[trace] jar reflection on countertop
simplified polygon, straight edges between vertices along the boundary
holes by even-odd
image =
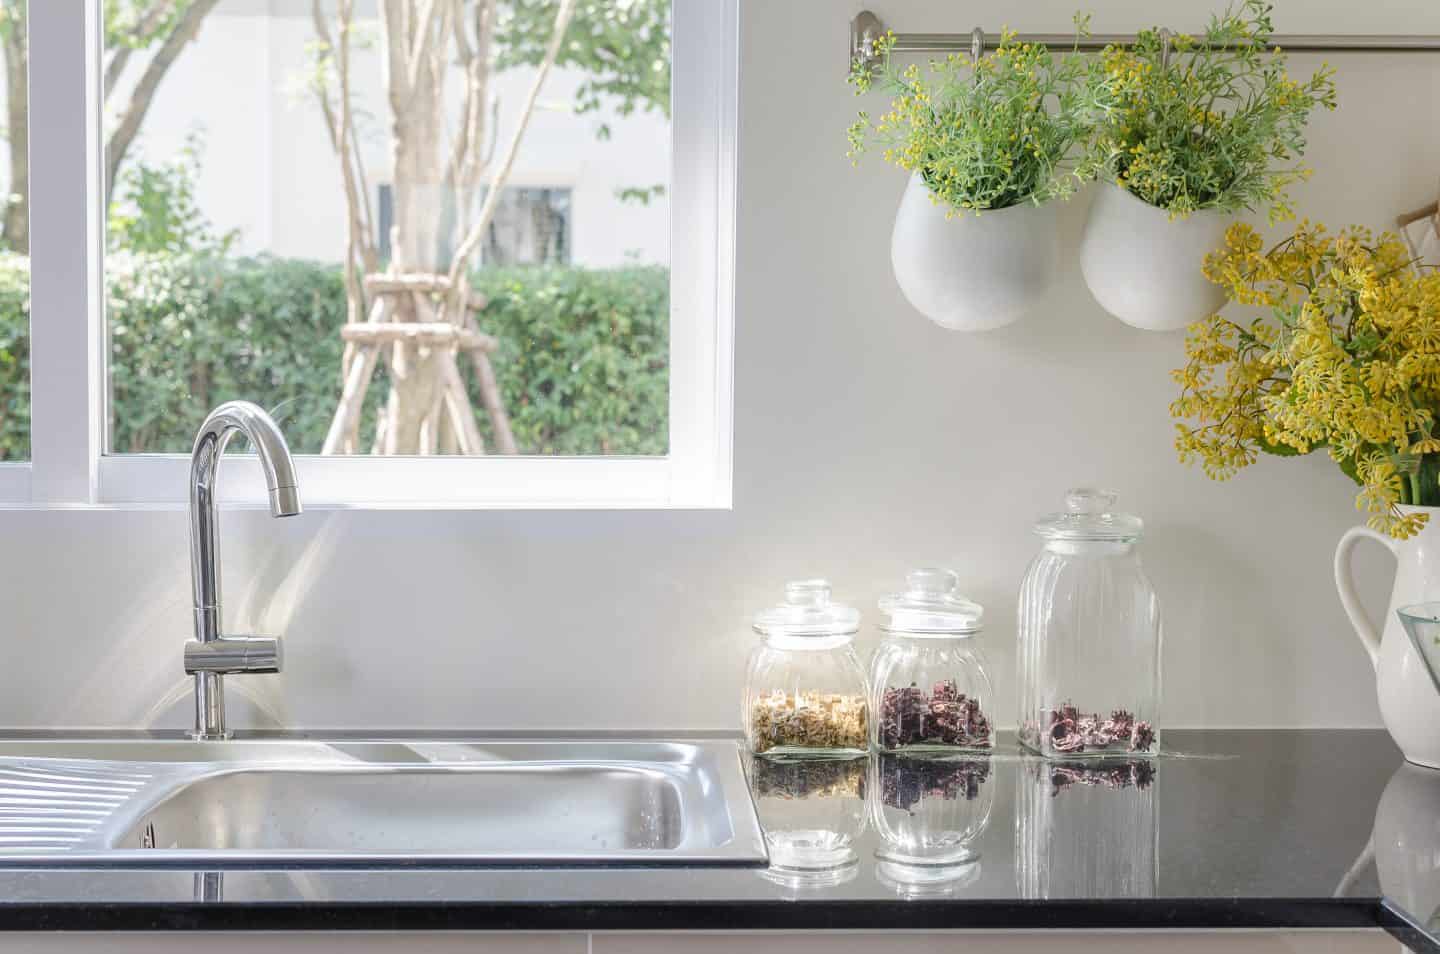
[[[1153,759],[1029,760],[1017,774],[1019,789],[1016,808],[1015,859],[1018,894],[1025,899],[1103,898],[1147,898],[1156,896],[1158,887],[1158,838],[1155,785],[1159,769]]]
[[[925,568],[908,573],[904,591],[879,600],[883,638],[872,659],[870,670],[871,740],[877,751],[948,754],[969,750],[989,751],[992,744],[992,725],[985,707],[993,700],[992,686],[976,643],[983,615],[983,607],[959,594],[959,576],[945,568]]]
[[[980,857],[974,845],[989,823],[996,790],[991,778],[992,765],[989,758],[919,758],[880,753],[874,757],[868,800],[871,822],[882,840],[876,858],[907,868],[915,867],[932,869],[970,865]],[[913,881],[933,883],[944,878],[933,873],[903,872]]]
[[[746,768],[757,813],[764,834],[772,869],[785,870],[831,869],[854,864],[859,860],[854,845],[866,828],[866,790],[868,759],[859,758],[780,760],[751,755]]]
[[[743,722],[749,751],[771,758],[823,758],[864,756],[868,750],[867,688],[865,677],[852,643],[861,617],[857,610],[831,601],[831,588],[824,579],[787,583],[784,603],[755,615],[753,629],[763,640],[750,655],[743,701]]]

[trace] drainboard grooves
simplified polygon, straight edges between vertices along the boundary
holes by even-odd
[[[0,767],[0,849],[19,851],[67,849],[83,841],[108,817],[146,784],[150,776],[132,769],[94,765],[12,763]]]

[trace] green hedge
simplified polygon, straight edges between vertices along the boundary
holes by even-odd
[[[275,410],[296,452],[318,453],[338,396],[339,332],[346,311],[342,278],[337,267],[277,258],[218,259],[177,256],[113,257],[106,263],[111,344],[112,447],[119,452],[186,452],[207,409],[224,400],[247,397]],[[543,454],[664,454],[668,446],[668,271],[654,266],[622,269],[538,268],[485,269],[474,275],[475,285],[490,303],[481,316],[482,327],[502,341],[494,364],[521,452]],[[0,460],[28,457],[28,264],[20,256],[0,255]],[[367,428],[386,389],[381,368],[367,400]],[[490,424],[482,412],[476,415],[487,433]]]

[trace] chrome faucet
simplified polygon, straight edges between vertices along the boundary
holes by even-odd
[[[220,460],[230,439],[238,432],[243,433],[256,450],[266,478],[272,517],[294,516],[302,512],[290,449],[273,418],[251,402],[232,401],[215,408],[203,422],[193,446],[190,476],[190,540],[195,638],[185,643],[184,671],[195,676],[195,727],[191,734],[196,739],[212,740],[229,738],[231,733],[226,724],[222,676],[239,673],[271,673],[280,671],[282,659],[279,637],[222,635],[221,626],[220,567],[216,536],[217,521],[215,491]]]

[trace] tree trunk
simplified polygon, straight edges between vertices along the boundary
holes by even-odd
[[[437,274],[440,270],[440,225],[444,218],[443,173],[445,134],[445,85],[446,55],[449,42],[448,17],[437,14],[434,0],[384,0],[392,131],[394,219],[391,243],[391,273]],[[443,392],[440,350],[415,341],[397,340],[386,350],[391,388],[386,408],[387,424],[383,444],[385,454],[413,455],[434,451],[437,411]],[[435,320],[428,295],[416,291],[403,311],[403,320],[426,322]]]
[[[0,236],[9,250],[28,255],[28,195],[28,58],[27,29],[24,6],[20,3],[9,10],[12,20],[4,41],[9,163],[9,197],[5,204]]]
[[[496,0],[380,0],[392,135],[394,226],[390,237],[391,257],[387,276],[365,276],[367,289],[427,276],[434,280],[399,296],[400,287],[378,292],[395,295],[393,321],[445,326],[472,334],[468,269],[511,168],[542,85],[554,63],[576,0],[560,0],[550,39],[502,161],[489,183],[490,193],[475,222],[468,213],[490,153],[484,143]],[[484,447],[456,366],[456,339],[441,341],[376,328],[389,336],[383,350],[390,390],[376,425],[375,454],[414,455],[444,452],[481,453]],[[331,32],[318,4],[312,0],[318,33],[325,47],[338,50],[338,108],[322,88],[320,99],[345,174],[358,148],[344,133],[349,97],[345,39],[353,25],[352,6],[341,0],[338,31]],[[352,433],[359,382],[349,383],[356,352],[347,345],[346,386],[325,446],[328,453],[357,445]],[[487,358],[477,352],[484,398],[502,453],[516,450]],[[446,80],[454,56],[464,76],[458,133],[447,135]],[[364,221],[352,196],[348,204],[352,249]],[[354,184],[346,178],[347,198]]]

